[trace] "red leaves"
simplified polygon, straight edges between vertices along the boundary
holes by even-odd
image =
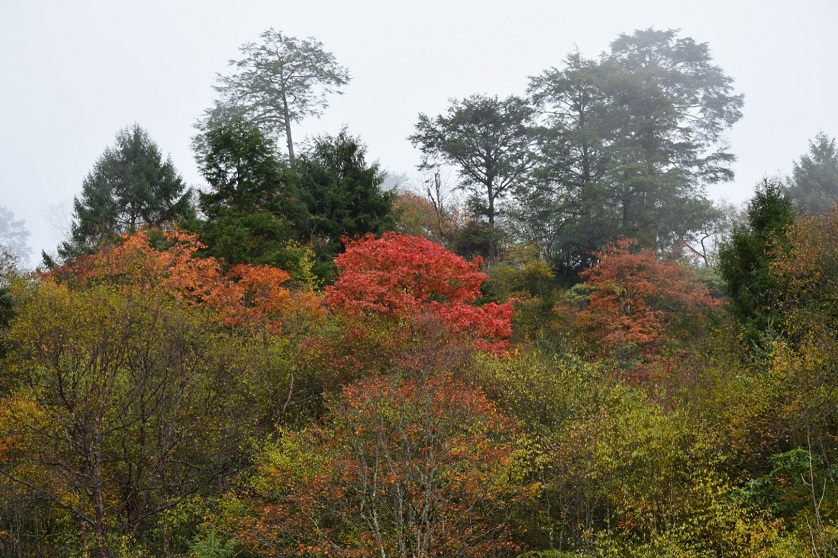
[[[632,343],[648,348],[654,346],[668,327],[718,306],[720,301],[711,297],[706,287],[688,273],[688,269],[676,261],[660,261],[656,252],[648,249],[632,252],[637,240],[623,238],[597,253],[598,265],[585,271],[581,275],[586,281],[587,286],[593,288],[588,309],[579,314],[579,319],[588,324],[595,333],[608,348],[628,343]]]
[[[488,304],[476,307],[475,303],[482,295],[480,287],[488,277],[478,269],[480,261],[468,262],[437,244],[419,237],[388,232],[379,239],[370,234],[359,240],[347,240],[347,251],[336,259],[341,273],[334,287],[327,287],[327,305],[357,316],[374,314],[408,319],[429,311],[439,316],[455,330],[473,334],[485,348],[501,351],[506,345],[506,340],[512,333],[511,323],[512,309],[510,304]]]

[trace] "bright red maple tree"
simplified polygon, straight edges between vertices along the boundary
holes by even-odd
[[[390,316],[399,319],[411,319],[424,313],[430,312],[442,318],[454,331],[471,333],[481,348],[503,352],[512,333],[511,321],[513,310],[511,303],[476,305],[482,293],[480,288],[488,276],[480,271],[480,259],[470,262],[435,243],[420,237],[387,231],[379,240],[371,234],[356,240],[345,240],[348,249],[335,260],[340,272],[335,285],[326,289],[328,306],[357,316],[368,315]]]

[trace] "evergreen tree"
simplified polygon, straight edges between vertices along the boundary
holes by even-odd
[[[779,286],[777,276],[772,272],[771,264],[777,257],[778,250],[782,250],[788,229],[794,222],[795,213],[791,201],[777,182],[765,179],[757,187],[754,197],[749,201],[747,209],[747,223],[735,226],[730,238],[720,249],[718,269],[724,281],[726,293],[730,298],[733,312],[745,327],[748,339],[752,342],[758,342],[763,334],[782,327],[782,314],[777,311]]]
[[[551,69],[531,80],[529,92],[541,112],[542,131],[538,151],[539,160],[532,187],[521,203],[527,231],[556,265],[571,274],[591,264],[594,250],[622,236],[637,238],[644,247],[662,249],[685,237],[713,213],[704,193],[704,185],[732,179],[730,165],[735,157],[725,149],[723,133],[741,117],[742,96],[733,94],[732,79],[713,63],[707,45],[676,36],[676,32],[649,29],[618,37],[612,44],[610,51],[597,60],[586,60],[576,53],[567,58],[564,69]]]
[[[456,166],[461,182],[461,187],[469,193],[469,204],[474,214],[487,218],[490,230],[494,231],[496,218],[501,212],[499,203],[522,184],[530,165],[530,149],[532,138],[530,122],[533,110],[525,100],[514,96],[503,99],[481,95],[474,95],[461,100],[453,100],[446,114],[432,118],[420,113],[415,133],[408,139],[423,152],[424,161],[420,168],[432,168],[437,160]]]
[[[164,161],[157,145],[138,124],[119,130],[114,146],[106,149],[84,181],[81,196],[74,199],[74,214],[70,238],[59,246],[58,255],[66,260],[93,251],[101,244],[116,242],[123,234],[137,231],[141,226],[166,227],[194,216],[191,189],[186,188],[169,157]]]
[[[30,234],[23,219],[16,220],[13,212],[6,207],[0,206],[0,271],[6,267],[3,262],[10,257],[15,261],[17,265],[25,265],[28,263],[30,248],[28,242]]]
[[[296,39],[271,28],[261,34],[261,43],[247,43],[241,47],[242,59],[229,61],[237,71],[229,76],[219,76],[216,88],[221,97],[214,108],[207,111],[207,119],[210,123],[232,109],[238,109],[249,119],[274,137],[285,137],[290,165],[294,166],[295,158],[291,127],[291,122],[298,122],[308,116],[317,116],[327,107],[326,94],[335,92],[340,93],[340,88],[351,80],[348,70],[338,64],[333,54],[323,49],[323,44],[314,38]]]
[[[218,122],[195,140],[199,169],[211,188],[199,194],[199,204],[204,220],[197,225],[209,255],[224,259],[228,264],[251,263],[276,265],[291,272],[296,277],[303,275],[305,254],[295,242],[305,221],[306,211],[298,196],[295,175],[277,159],[273,142],[253,123],[239,116]]]
[[[822,132],[817,134],[814,140],[809,142],[809,152],[801,157],[799,161],[794,163],[793,173],[787,182],[787,191],[798,210],[815,215],[824,213],[833,207],[838,199],[838,150],[834,139]]]
[[[381,189],[386,176],[377,161],[370,164],[366,160],[366,148],[358,137],[353,137],[344,127],[336,136],[325,135],[316,138],[308,150],[300,156],[296,169],[300,177],[299,187],[300,195],[308,210],[308,217],[305,229],[306,240],[314,247],[317,254],[319,274],[326,279],[333,279],[336,272],[332,261],[343,249],[342,237],[356,238],[368,233],[379,234],[395,227],[395,216],[392,209],[394,195]]]

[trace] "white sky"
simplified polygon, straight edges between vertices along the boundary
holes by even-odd
[[[60,214],[69,217],[73,196],[80,193],[82,180],[120,128],[138,121],[171,159],[189,185],[202,185],[189,147],[195,119],[211,104],[216,72],[227,73],[227,60],[239,57],[238,47],[272,26],[290,36],[318,38],[353,75],[343,97],[333,97],[324,117],[297,126],[296,139],[323,132],[334,134],[344,124],[368,145],[368,154],[393,173],[414,175],[420,154],[407,142],[420,111],[433,116],[445,110],[448,100],[478,93],[504,95],[525,93],[527,78],[561,62],[577,46],[584,56],[595,57],[620,33],[642,28],[681,29],[681,35],[709,44],[715,63],[734,79],[736,92],[745,94],[744,118],[728,133],[731,149],[738,157],[735,182],[710,189],[710,197],[741,201],[750,197],[754,184],[765,175],[787,174],[818,131],[838,136],[838,0],[653,0],[519,1],[475,0],[364,0],[226,0],[0,0],[0,204],[27,222],[35,265],[43,248],[51,252],[62,238]]]

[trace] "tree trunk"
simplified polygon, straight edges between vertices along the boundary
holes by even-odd
[[[283,107],[282,105],[285,129],[290,167],[293,168],[295,163],[295,159],[292,136],[291,130],[290,117],[287,98],[283,93],[282,99]]]
[[[102,464],[101,438],[99,424],[96,424],[93,428],[94,430],[91,436],[91,449],[89,456],[91,462],[91,467],[90,476],[92,497],[94,509],[94,533],[96,538],[95,547],[100,558],[108,558],[110,555],[107,542],[107,538],[105,524],[105,502],[103,489],[104,481],[101,468]]]
[[[490,237],[489,242],[489,260],[492,261],[497,257],[495,230],[495,213],[494,202],[495,194],[492,181],[485,185],[487,186],[488,200],[488,217]]]

